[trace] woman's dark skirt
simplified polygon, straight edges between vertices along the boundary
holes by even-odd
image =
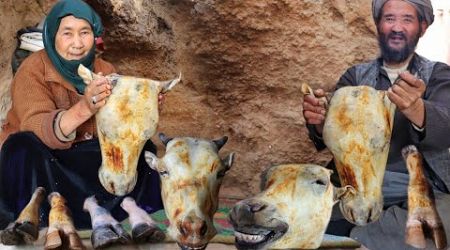
[[[98,179],[98,170],[101,164],[101,154],[98,139],[94,139],[77,143],[67,150],[51,150],[44,144],[31,132],[22,132],[9,136],[3,145],[0,156],[0,217],[7,221],[14,221],[29,201],[36,187],[41,186],[45,188],[48,194],[55,191],[60,193],[67,199],[67,205],[71,210],[74,223],[77,228],[91,228],[91,223],[89,213],[83,211],[83,205],[85,198],[95,195],[100,205],[107,209],[117,221],[121,221],[129,215],[119,206],[124,197],[116,197],[105,190]],[[142,152],[137,165],[138,179],[133,191],[127,195],[132,197],[136,200],[137,204],[149,213],[162,209],[159,178],[158,173],[150,168],[145,161]],[[41,226],[46,226],[48,222],[48,213],[50,208],[46,199],[41,205],[40,216]],[[156,146],[149,140],[144,146],[144,150],[156,153]]]

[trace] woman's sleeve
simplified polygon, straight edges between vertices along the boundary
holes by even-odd
[[[72,142],[64,142],[59,140],[56,135],[54,129],[54,122],[57,115],[63,109],[57,109],[54,101],[54,97],[50,87],[44,80],[44,64],[33,62],[33,60],[27,60],[17,73],[12,84],[12,93],[13,107],[18,117],[20,124],[20,131],[32,131],[44,144],[53,149],[65,149],[71,147]]]

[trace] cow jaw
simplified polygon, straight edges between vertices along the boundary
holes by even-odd
[[[333,186],[330,181],[331,171],[320,166],[307,164],[286,164],[270,168],[263,177],[262,182],[263,192],[252,198],[237,203],[230,214],[230,220],[236,232],[236,246],[240,249],[253,249],[272,248],[279,249],[294,248],[307,249],[319,247],[331,215],[332,206],[335,202],[333,198]]]
[[[235,244],[238,249],[260,249],[264,248],[280,238],[288,231],[289,227],[279,214],[276,207],[256,197],[238,202],[232,210],[230,214],[229,219],[235,230]]]

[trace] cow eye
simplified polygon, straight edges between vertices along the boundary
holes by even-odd
[[[320,185],[326,185],[326,183],[322,180],[319,179],[315,181],[315,184]]]
[[[165,177],[169,175],[168,171],[166,170],[161,171],[159,172],[160,176]]]

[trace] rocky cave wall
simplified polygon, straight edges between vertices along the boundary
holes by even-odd
[[[254,194],[259,190],[259,174],[270,165],[285,163],[314,163],[323,165],[331,158],[328,152],[316,152],[312,143],[308,139],[301,108],[302,97],[300,91],[301,83],[308,83],[315,88],[322,87],[330,91],[339,77],[350,65],[370,59],[377,55],[376,34],[370,11],[370,0],[269,0],[263,1],[245,0],[86,0],[101,14],[106,30],[104,38],[107,51],[102,56],[114,64],[121,74],[137,75],[161,80],[171,78],[181,72],[183,82],[166,95],[158,130],[170,136],[194,136],[206,138],[218,138],[226,134],[230,139],[220,154],[236,153],[235,163],[225,177],[221,192],[222,196],[241,198]],[[14,34],[18,28],[38,22],[43,15],[42,0],[4,1],[0,2],[0,19],[8,27],[0,32],[0,47],[3,52],[0,56],[0,87],[4,89],[8,86],[10,77],[9,68],[10,56],[15,45]],[[159,154],[163,153],[163,147],[158,142]]]

